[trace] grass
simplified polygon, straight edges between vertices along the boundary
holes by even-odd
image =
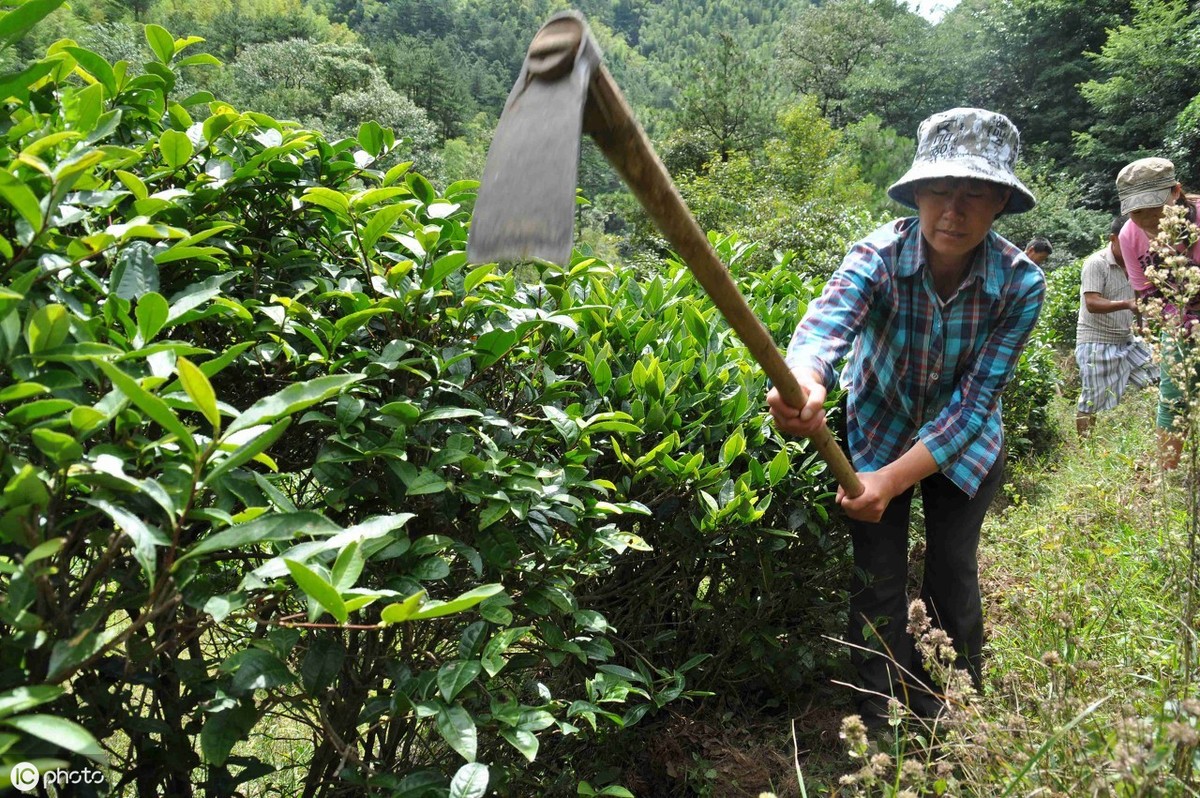
[[[883,796],[905,798],[927,795],[1054,797],[1071,796],[1200,796],[1200,713],[1194,664],[1185,664],[1183,623],[1189,562],[1186,497],[1178,474],[1164,480],[1156,464],[1153,418],[1155,390],[1130,396],[1115,412],[1102,415],[1088,440],[1081,442],[1070,432],[1052,462],[1017,464],[1010,472],[1004,507],[985,522],[980,560],[988,626],[984,693],[962,701],[942,727],[866,740],[853,724],[841,726],[842,746],[811,745],[814,735],[801,736],[795,782],[772,786],[778,796]],[[1073,430],[1073,398],[1064,395],[1053,408],[1062,430]],[[815,738],[829,742],[828,728]]]

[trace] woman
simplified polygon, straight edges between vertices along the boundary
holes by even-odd
[[[906,626],[909,511],[916,484],[920,484],[925,517],[926,551],[922,596],[935,623],[953,638],[958,664],[979,688],[984,634],[976,552],[984,514],[1001,483],[1004,459],[1000,398],[1039,315],[1045,291],[1043,273],[1021,250],[990,229],[1000,213],[1020,213],[1033,208],[1036,199],[1013,173],[1019,146],[1019,132],[1005,116],[978,108],[957,108],[931,116],[919,126],[917,151],[911,169],[887,191],[893,200],[917,210],[917,216],[890,222],[853,246],[818,298],[809,304],[788,348],[788,362],[810,398],[803,408],[788,406],[774,388],[766,398],[776,425],[787,434],[812,435],[825,422],[823,404],[839,363],[848,356],[841,380],[847,391],[847,442],[865,492],[852,499],[839,489],[837,500],[849,518],[856,569],[851,591],[849,641],[864,695],[861,711],[868,724],[879,724],[890,696],[905,702],[919,715],[935,716],[944,705],[929,686]]]
[[[1151,247],[1151,239],[1156,236],[1166,207],[1170,205],[1184,206],[1190,223],[1196,224],[1200,211],[1200,197],[1186,194],[1176,177],[1173,163],[1167,159],[1152,157],[1137,160],[1125,166],[1118,175],[1116,183],[1121,203],[1121,213],[1130,215],[1119,236],[1119,244],[1131,285],[1139,299],[1163,296],[1161,290],[1147,279],[1146,268],[1159,261]],[[1160,365],[1160,399],[1156,418],[1162,466],[1168,470],[1177,468],[1184,443],[1178,419],[1186,410],[1185,394],[1170,373],[1179,361],[1178,344],[1164,331],[1162,339],[1164,355]],[[1195,298],[1184,307],[1184,322],[1190,326],[1200,317],[1200,298]],[[1187,251],[1189,266],[1194,267],[1200,260],[1200,241],[1188,248],[1185,241],[1175,246],[1179,252]],[[1180,311],[1172,301],[1165,301],[1164,312],[1169,317]],[[1197,387],[1196,374],[1192,376],[1193,396]]]

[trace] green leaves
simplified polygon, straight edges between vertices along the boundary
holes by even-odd
[[[143,344],[148,344],[164,326],[169,316],[169,308],[166,300],[159,293],[151,292],[140,296],[137,303],[136,313],[137,325]]]
[[[163,132],[159,141],[159,150],[165,164],[172,169],[178,169],[189,161],[194,153],[194,146],[186,134],[179,131],[169,129]]]
[[[64,3],[64,0],[26,0],[10,11],[0,15],[0,51],[20,40],[32,27]]]
[[[100,55],[85,48],[74,46],[66,46],[65,50],[70,53],[77,63],[76,70],[92,80],[99,83],[103,87],[108,98],[114,98],[118,93],[117,78],[112,66]]]
[[[217,405],[215,393],[208,379],[201,370],[185,358],[181,357],[177,361],[176,368],[185,391],[212,426],[215,434],[219,434],[221,423],[220,415]],[[165,321],[167,310],[165,300],[162,301],[162,317]],[[139,316],[139,328],[142,320]]]
[[[266,543],[290,540],[297,536],[326,534],[339,530],[337,526],[320,514],[309,511],[272,514],[263,516],[247,523],[235,525],[207,537],[197,543],[178,559],[177,565],[188,559],[209,553]]]
[[[110,278],[110,286],[113,293],[124,299],[133,300],[138,299],[152,292],[157,292],[160,284],[159,266],[154,259],[151,248],[144,242],[139,241],[131,244],[122,250]]]
[[[436,726],[439,733],[446,742],[468,762],[475,762],[478,745],[478,735],[475,723],[471,715],[463,708],[459,706],[443,706],[438,711],[436,717]]]
[[[161,64],[166,65],[172,61],[176,52],[174,39],[166,29],[158,25],[149,24],[145,26],[145,38],[153,53]]]
[[[482,665],[477,661],[456,660],[448,663],[440,668],[437,675],[437,682],[442,698],[448,702],[453,701],[462,690],[479,676],[482,671]]]
[[[284,416],[288,416],[337,394],[346,387],[364,379],[364,374],[349,374],[347,375],[330,375],[291,385],[276,393],[259,400],[232,421],[227,431],[227,435],[261,424],[271,423]]]
[[[36,447],[44,454],[58,465],[65,466],[81,458],[83,454],[83,448],[74,437],[45,428],[38,428],[31,431],[31,437]]]
[[[324,208],[332,212],[340,219],[348,220],[350,208],[349,202],[343,193],[323,187],[315,187],[307,190],[300,199],[305,202]]]
[[[236,703],[231,707],[221,709],[210,714],[206,717],[200,736],[201,751],[205,763],[216,766],[221,766],[226,762],[234,746],[248,736],[258,719],[253,700]]]
[[[431,601],[421,604],[423,594],[419,593],[411,596],[403,602],[385,607],[380,615],[385,623],[395,623],[439,617],[459,613],[471,608],[488,598],[502,592],[504,586],[497,584],[489,584],[472,589],[450,601]]]
[[[450,798],[482,798],[486,795],[490,776],[488,767],[482,763],[469,762],[461,767],[455,774],[451,781],[450,790]]]
[[[294,681],[295,677],[283,662],[274,653],[258,648],[248,648],[237,652],[221,665],[221,671],[232,675],[231,690],[235,695],[247,694],[257,690],[266,690],[290,684]]]
[[[144,521],[132,512],[101,499],[86,499],[87,503],[99,508],[109,516],[117,526],[132,540],[134,557],[141,566],[148,583],[154,584],[157,569],[157,557],[155,548],[168,545],[170,541],[160,529]]]
[[[59,305],[47,305],[37,310],[29,319],[25,334],[27,344],[31,354],[36,355],[46,350],[52,349],[62,344],[68,336],[70,328],[69,316],[65,308]]]
[[[397,221],[411,211],[407,205],[396,204],[384,207],[375,213],[361,234],[363,246],[366,250],[371,251],[383,234],[393,227]]]
[[[34,231],[40,231],[42,227],[43,215],[37,196],[28,188],[22,180],[6,170],[0,170],[0,198],[13,207]]]
[[[197,448],[192,434],[165,402],[140,386],[137,381],[113,365],[103,360],[95,360],[96,365],[129,400],[163,428],[174,436],[186,448],[192,452]]]
[[[65,692],[65,688],[55,685],[32,685],[18,687],[0,694],[0,719],[13,715],[55,700]]]
[[[0,724],[41,739],[63,749],[92,759],[97,762],[106,762],[106,758],[97,741],[88,731],[78,724],[67,719],[51,715],[34,714],[5,718]]]
[[[300,588],[321,607],[327,611],[340,623],[345,623],[349,614],[345,604],[338,592],[332,585],[308,567],[301,563],[285,559],[284,561],[292,577]]]

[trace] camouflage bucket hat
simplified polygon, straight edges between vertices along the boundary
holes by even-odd
[[[1126,214],[1139,209],[1164,206],[1171,200],[1177,180],[1173,163],[1165,158],[1150,157],[1137,160],[1125,166],[1117,176],[1116,185],[1121,203],[1121,213]]]
[[[888,196],[900,204],[915,209],[914,186],[920,181],[943,178],[974,178],[998,184],[1013,190],[1003,213],[1020,213],[1032,209],[1036,203],[1035,197],[1016,176],[1014,170],[1019,151],[1019,132],[1005,115],[978,108],[955,108],[929,116],[918,128],[916,155],[908,172],[888,189]]]

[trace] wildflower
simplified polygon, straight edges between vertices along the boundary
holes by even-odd
[[[957,655],[953,647],[953,640],[944,630],[935,627],[930,629],[922,636],[921,645],[922,651],[929,657],[946,662],[953,662]]]
[[[892,765],[892,759],[890,755],[884,752],[880,752],[873,755],[870,760],[870,767],[873,774],[880,777],[885,775]]]
[[[919,783],[923,781],[925,776],[924,766],[920,761],[910,758],[904,760],[901,766],[901,779],[908,782]]]
[[[1184,747],[1189,747],[1197,745],[1200,741],[1200,732],[1188,723],[1171,722],[1166,726],[1166,737],[1168,741]]]
[[[1041,660],[1044,665],[1049,668],[1059,667],[1062,663],[1062,659],[1059,653],[1055,651],[1048,651],[1042,655]]]
[[[839,779],[839,784],[846,787],[851,787],[856,785],[858,781],[858,776],[855,774],[844,774]]]
[[[961,702],[975,695],[976,691],[969,674],[964,668],[951,668],[945,676],[944,687],[947,698],[951,698]]]
[[[922,600],[916,599],[911,602],[908,611],[909,622],[906,629],[911,636],[918,637],[931,627],[927,612],[926,606]]]
[[[917,798],[917,793],[910,789],[907,788],[900,791],[896,794],[896,798]]]
[[[867,729],[860,715],[854,714],[843,718],[839,736],[846,741],[847,745],[854,751],[864,749],[867,745]]]

